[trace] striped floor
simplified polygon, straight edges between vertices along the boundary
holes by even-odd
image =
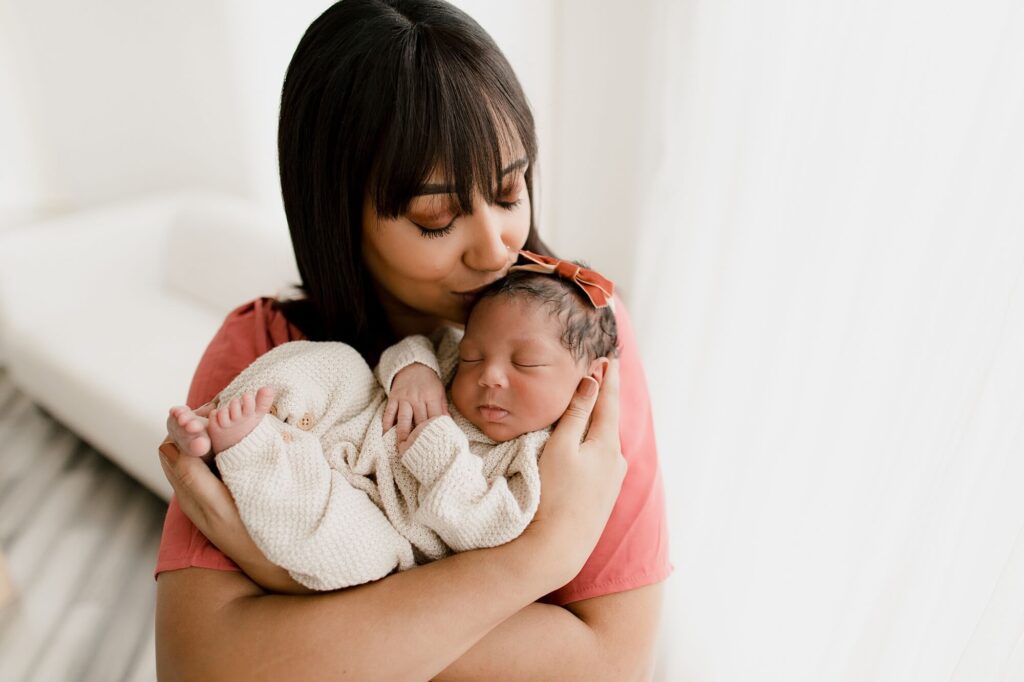
[[[54,682],[63,680],[130,681],[155,679],[153,624],[155,589],[152,570],[166,504],[21,395],[0,368],[0,546],[15,592],[13,600],[0,607],[0,680]]]

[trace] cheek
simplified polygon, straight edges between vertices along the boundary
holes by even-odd
[[[543,378],[531,377],[522,377],[517,381],[516,392],[519,399],[536,422],[530,426],[530,430],[536,430],[547,426],[553,423],[562,416],[571,396],[571,392],[567,393],[556,383]]]
[[[515,220],[512,229],[514,237],[506,242],[510,244],[519,250],[524,247],[529,234],[531,212],[528,197],[524,201],[524,206],[520,208]]]
[[[460,366],[453,381],[451,389],[452,401],[459,410],[461,412],[465,414],[471,406],[470,399],[472,394],[473,380],[469,370],[464,369]]]
[[[448,238],[430,240],[414,234],[400,234],[400,230],[394,229],[391,235],[383,234],[377,235],[372,244],[380,260],[393,274],[403,278],[421,281],[437,281],[443,279],[453,271],[458,262],[458,250],[452,239]]]

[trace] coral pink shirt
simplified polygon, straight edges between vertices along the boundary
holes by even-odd
[[[558,605],[628,590],[662,581],[674,570],[668,558],[668,543],[663,486],[658,463],[648,394],[631,324],[622,301],[616,298],[616,314],[621,347],[620,370],[620,437],[622,452],[628,463],[628,469],[617,501],[597,546],[579,574],[571,582],[541,600]],[[187,400],[188,406],[195,408],[209,401],[255,359],[278,345],[305,337],[280,311],[272,309],[272,299],[262,298],[243,305],[231,312],[209,345],[195,372]],[[182,512],[176,499],[172,497],[165,520],[154,574],[189,567],[241,571],[236,564],[214,546]]]

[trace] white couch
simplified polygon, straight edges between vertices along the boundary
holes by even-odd
[[[94,209],[0,234],[0,357],[14,383],[27,395],[147,487],[167,499],[171,493],[157,460],[156,447],[164,435],[168,407],[184,402],[192,372],[227,311],[259,295],[273,295],[299,280],[283,219],[268,216],[239,199],[189,192]]]

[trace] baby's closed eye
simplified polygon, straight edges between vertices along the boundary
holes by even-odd
[[[513,360],[513,365],[518,367],[525,368],[529,368],[544,367],[549,365],[547,363],[530,361],[525,361]]]

